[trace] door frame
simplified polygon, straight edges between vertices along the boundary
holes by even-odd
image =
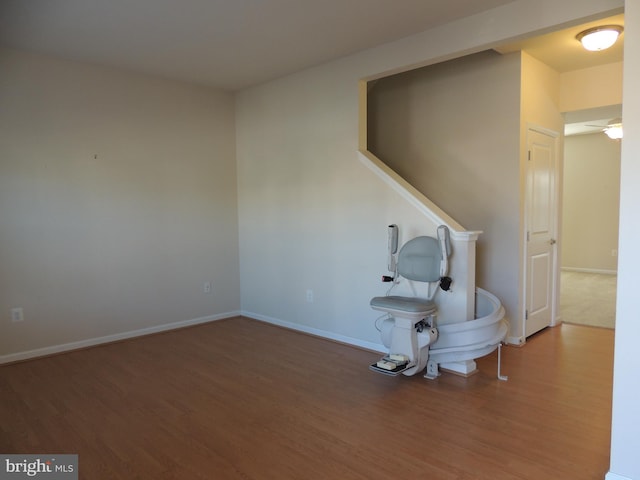
[[[552,223],[556,241],[551,253],[552,264],[551,269],[551,310],[550,327],[556,326],[561,323],[558,313],[559,287],[559,255],[561,242],[560,221],[561,204],[562,164],[561,133],[532,123],[527,123],[526,127],[524,171],[524,212],[522,228],[523,253],[522,264],[522,288],[521,293],[522,297],[520,319],[522,336],[519,343],[523,345],[526,341],[526,326],[527,292],[529,287],[528,250],[527,232],[529,225],[529,207],[531,203],[531,197],[529,177],[530,173],[529,163],[526,158],[528,154],[530,133],[532,131],[554,138],[555,162],[554,172],[555,178],[554,191],[555,199],[554,203]]]

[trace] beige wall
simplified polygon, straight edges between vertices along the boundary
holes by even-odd
[[[237,139],[242,312],[247,315],[357,341],[379,344],[380,338],[372,323],[378,315],[369,308],[369,299],[387,288],[378,280],[386,271],[387,225],[394,222],[414,226],[419,215],[406,207],[399,196],[385,189],[384,184],[357,160],[358,89],[356,75],[345,65],[336,68],[326,67],[314,69],[239,93],[237,104]],[[306,290],[314,291],[313,303],[306,300]]]
[[[560,105],[561,111],[566,112],[612,105],[618,105],[622,103],[622,78],[623,66],[622,62],[613,63],[569,72],[565,72],[560,75]]]
[[[231,312],[239,310],[238,250],[233,96],[215,91],[109,69],[2,49],[0,57],[0,243],[0,356]],[[9,309],[22,306],[26,320],[16,323],[9,321]],[[203,294],[204,281],[213,281],[213,294]]]
[[[525,52],[503,56],[491,50],[379,80],[369,90],[369,149],[430,199],[468,229],[482,231],[477,247],[477,284],[498,296],[504,304],[511,323],[510,341],[519,342],[523,334],[522,278],[521,261],[523,253],[524,183],[527,127],[534,125],[561,134],[563,122],[559,109],[559,74]],[[562,152],[560,139],[558,153]]]
[[[529,126],[534,125],[547,129],[561,136],[564,128],[564,122],[560,108],[560,74],[545,64],[530,55],[526,52],[522,52],[521,98],[521,132],[524,139]],[[526,141],[520,144],[526,151]]]
[[[579,0],[563,2],[539,1],[517,1],[496,9],[319,66],[240,92],[237,101],[237,119],[242,309],[246,314],[304,329],[311,329],[349,341],[380,343],[373,321],[377,315],[368,306],[370,297],[385,293],[386,287],[377,280],[386,270],[386,225],[398,222],[408,239],[424,231],[424,218],[358,161],[358,82],[363,79],[373,79],[485,50],[490,46],[530,32],[604,13],[609,14],[623,3]],[[510,252],[523,246],[520,238],[512,237],[504,258],[482,267],[486,272],[493,268],[508,272],[507,279],[519,278],[523,272],[520,260]],[[506,193],[515,205],[501,206],[503,212],[514,212],[495,221],[507,226],[507,237],[520,227],[521,196]],[[509,306],[518,305],[521,287],[509,287],[517,297],[501,299]],[[316,295],[313,303],[304,302],[306,289],[313,289]],[[492,181],[500,172],[487,171],[481,181]],[[514,121],[515,139],[503,139],[518,145],[518,119]],[[513,169],[519,171],[519,152],[515,146]],[[519,185],[508,185],[509,191],[519,192]],[[493,190],[488,195],[504,195],[501,191]],[[521,327],[517,325],[514,335],[521,335]]]
[[[610,139],[602,133],[566,137],[565,142],[563,222],[562,267],[591,270],[617,271],[617,257],[612,255],[612,249],[617,251],[620,184],[620,142]]]
[[[369,91],[369,150],[394,170],[467,229],[483,231],[477,243],[477,285],[492,292],[502,300],[509,317],[515,317],[518,303],[518,270],[512,266],[518,264],[519,246],[518,200],[519,170],[518,155],[521,54],[500,55],[492,51],[487,51],[378,80]]]

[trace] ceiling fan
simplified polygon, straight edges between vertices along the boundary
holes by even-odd
[[[604,133],[611,139],[621,139],[623,136],[622,122],[622,118],[618,117],[610,120],[606,125],[586,125],[592,127],[601,128]]]

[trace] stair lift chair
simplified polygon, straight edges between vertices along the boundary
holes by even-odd
[[[371,369],[389,375],[397,375],[401,373],[408,376],[420,372],[427,366],[426,377],[432,378],[438,375],[437,364],[428,366],[429,346],[439,338],[435,323],[438,308],[433,300],[441,279],[446,275],[449,245],[447,241],[425,236],[421,236],[408,241],[400,250],[397,257],[396,269],[393,281],[395,286],[399,276],[412,281],[426,283],[427,298],[400,296],[382,296],[371,298],[370,305],[373,309],[387,313],[394,321],[385,321],[385,326],[390,327],[382,330],[383,343],[390,348],[389,354],[376,364],[371,365]],[[390,360],[400,360],[397,368],[390,369],[389,365],[383,364]]]

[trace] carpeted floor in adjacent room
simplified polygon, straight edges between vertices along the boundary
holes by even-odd
[[[609,328],[615,328],[615,319],[617,275],[597,273],[569,271],[562,270],[561,275],[560,311],[563,322],[567,323]]]

